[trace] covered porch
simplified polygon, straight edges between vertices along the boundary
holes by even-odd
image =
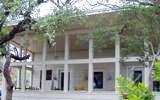
[[[28,62],[14,62],[10,65],[20,67],[21,71],[22,72],[18,75],[20,79],[19,86],[18,85],[20,91],[27,91],[28,89],[32,90],[43,91],[49,91],[53,90],[66,92],[71,91],[84,91],[90,93],[94,91],[117,91],[117,88],[118,84],[115,78],[120,76],[120,46],[119,42],[116,42],[109,50],[105,50],[99,54],[96,54],[93,50],[93,40],[91,37],[87,43],[86,44],[77,48],[73,43],[75,43],[76,39],[75,40],[75,35],[71,35],[67,34],[59,40],[61,40],[60,42],[58,39],[56,43],[60,45],[57,49],[57,50],[61,51],[56,54],[56,57],[52,57],[51,54],[56,52],[54,52],[49,49],[46,41],[42,41],[43,45],[39,46],[41,47],[41,53],[34,53],[34,56],[32,61]],[[28,87],[26,87],[26,71],[27,66],[31,66],[32,74],[31,85]],[[34,48],[34,50],[40,50],[35,48]],[[37,45],[39,44],[34,44]]]
[[[15,100],[20,100],[26,94],[27,98],[35,98],[35,100],[40,99],[39,97],[48,97],[48,100],[51,100],[52,97],[60,99],[72,98],[77,97],[78,94],[78,99],[80,100],[81,98],[92,99],[93,96],[95,99],[101,95],[104,98],[100,100],[105,100],[107,95],[107,99],[111,97],[112,98],[119,97],[118,92],[118,83],[115,78],[121,76],[127,77],[129,72],[127,67],[120,65],[120,44],[117,40],[110,48],[102,50],[101,52],[94,52],[93,48],[94,42],[91,37],[86,43],[81,45],[78,47],[75,46],[75,34],[67,34],[56,41],[57,47],[52,48],[48,48],[47,41],[44,41],[40,43],[36,43],[30,47],[33,52],[33,56],[31,61],[17,62],[13,62],[11,65],[19,68],[20,70],[17,74],[18,78],[17,79],[17,87],[14,91],[14,96]],[[26,71],[28,69],[28,65],[30,70],[32,74],[29,86],[26,82],[27,78]],[[129,57],[127,62],[132,63],[132,62],[136,63],[138,57]],[[143,76],[146,77],[145,73],[147,70],[143,70]],[[62,95],[59,97],[55,96],[57,95]],[[144,82],[146,78],[143,78]],[[112,100],[117,100],[116,98]],[[73,96],[70,95],[73,94]]]

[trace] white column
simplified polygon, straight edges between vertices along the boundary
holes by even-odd
[[[44,64],[42,67],[42,79],[41,83],[42,81],[41,85],[42,83],[41,91],[44,92],[45,91],[45,87],[46,75],[46,68]]]
[[[88,75],[88,91],[90,94],[93,90],[93,72],[94,70],[93,63],[92,59],[93,61],[93,40],[91,37],[89,40],[89,62]]]
[[[65,34],[65,53],[64,58],[65,62],[64,67],[64,92],[68,92],[68,70],[69,70],[68,66],[68,62],[67,62],[69,58],[69,38],[68,34]]]
[[[24,92],[25,92],[26,80],[26,66],[22,66],[21,69],[21,91]],[[20,48],[20,54],[22,57],[22,48]],[[24,55],[26,52],[25,50]]]
[[[44,92],[45,91],[45,87],[46,75],[46,65],[44,63],[42,66],[42,87],[41,91]],[[43,62],[46,61],[47,49],[47,41],[45,40],[43,44],[42,56],[42,60]]]
[[[17,77],[16,84],[16,88],[19,88],[20,86],[20,69],[18,67],[16,71],[17,73]]]
[[[149,87],[149,83],[150,81],[149,76],[150,78],[149,71],[150,73],[149,69],[150,71],[149,67],[145,67],[144,70],[144,83],[146,87]]]
[[[26,70],[25,66],[22,66],[21,71],[21,91],[24,92],[25,92],[25,88],[26,82],[25,83],[26,79],[26,73],[25,68]]]
[[[19,79],[19,87],[21,90],[21,81],[22,83],[21,78],[22,78],[21,75],[21,67],[19,70],[19,76],[20,74]]]
[[[115,63],[115,90],[118,91],[118,81],[116,79],[118,77],[120,77],[120,41],[118,35],[117,36],[117,40],[115,42],[115,61],[116,59]]]

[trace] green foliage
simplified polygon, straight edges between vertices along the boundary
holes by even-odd
[[[144,49],[145,51],[147,50],[150,54],[152,51],[150,46],[146,47],[147,46],[143,44],[145,43],[154,45],[153,46],[154,51],[155,49],[155,53],[156,53],[159,47],[160,39],[160,27],[159,29],[160,23],[160,18],[159,14],[160,14],[159,6],[148,6],[148,7],[140,5],[134,5],[124,8],[124,10],[120,12],[120,23],[122,23],[122,25],[126,25],[125,32],[124,30],[125,37],[123,34],[121,41],[125,46],[124,50],[125,54],[126,55],[132,52],[133,53],[135,53],[139,55],[143,55],[144,57]]]
[[[1,27],[3,28],[0,30],[0,35],[4,35],[9,33],[12,29],[12,28],[11,26],[7,26],[11,24],[14,19],[15,23],[17,19],[18,20],[19,17],[20,19],[20,15],[21,13],[26,11],[29,7],[30,6],[27,6],[29,1],[27,0],[0,0],[0,10],[1,8],[0,13],[0,21],[2,25]],[[35,0],[31,0],[31,5],[32,5],[34,1],[35,3]]]
[[[0,36],[2,36],[8,34],[12,31],[13,27],[13,23],[15,26],[19,20],[23,20],[22,12],[23,14],[24,12],[33,10],[36,4],[36,0],[0,0],[0,25],[1,23],[0,30]],[[5,54],[6,52],[5,44],[3,45],[1,45],[0,48],[0,55]]]
[[[152,92],[151,93],[151,89],[150,91],[147,87],[145,87],[144,83],[138,83],[140,84],[129,86],[128,88],[128,92],[129,96],[128,94],[128,100],[154,100],[154,96]]]
[[[12,29],[12,27],[3,27],[1,31],[0,30],[0,35],[5,35],[9,33]]]
[[[118,77],[117,79],[119,83],[119,88],[118,88],[121,94],[123,95],[127,93],[128,94],[127,98],[129,98],[126,100],[155,100],[154,96],[152,92],[149,88],[145,87],[144,83],[139,83],[135,85],[134,82],[133,82],[130,80],[126,80],[126,79],[122,77]]]
[[[116,20],[116,16],[117,17],[115,13],[109,13],[105,14],[102,15],[100,14],[97,16],[93,16],[95,17],[94,20],[89,16],[86,22],[88,22],[84,25],[91,30],[93,31],[88,34],[89,35],[88,37],[85,37],[85,38],[89,39],[87,38],[90,37],[89,38],[92,37],[94,41],[94,50],[96,51],[100,51],[105,48],[109,47],[114,44],[116,38],[115,37],[115,32],[116,34],[119,27],[119,26],[116,22],[115,24]]]
[[[154,80],[160,81],[160,61],[156,61],[158,62],[155,62],[154,66],[153,77]]]
[[[24,11],[28,10],[29,6],[35,6],[36,2],[36,0],[0,0],[1,5],[2,3],[1,10],[0,12],[3,13],[4,9],[8,9],[8,11],[9,11],[11,16],[15,16],[18,17],[19,16],[21,12],[26,12]],[[2,15],[3,17],[3,14]]]
[[[105,44],[107,40],[106,38],[106,34],[104,33],[106,33],[106,29],[104,28],[97,28],[92,34],[92,35],[94,39],[94,45],[95,49],[100,49],[106,46],[106,44]]]
[[[71,28],[71,27],[74,23],[75,21],[83,19],[82,15],[83,16],[84,14],[79,10],[75,8],[63,8],[65,9],[56,10],[53,12],[55,13],[46,17],[40,18],[36,21],[38,22],[34,24],[32,28],[37,32],[41,33],[42,34],[49,39],[50,43],[52,44],[54,41],[55,36],[64,34],[64,33],[67,29]]]
[[[5,45],[0,45],[0,55],[1,57],[4,53],[5,55],[7,51],[6,50],[6,45],[4,44]],[[1,58],[0,57],[0,59],[1,59]]]
[[[119,88],[118,86],[119,91],[121,94],[129,92],[128,91],[128,86],[132,85],[133,84],[131,80],[127,80],[123,77],[117,77],[116,80],[118,80],[119,84]]]

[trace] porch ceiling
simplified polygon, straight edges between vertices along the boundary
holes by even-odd
[[[70,35],[69,37],[69,41],[70,51],[73,51],[86,50],[88,49],[88,42],[82,43],[77,41],[76,35]],[[57,44],[53,47],[49,47],[49,45],[47,51],[50,52],[55,52],[53,51],[59,52],[63,52],[64,50],[64,46],[65,48],[64,43],[64,36],[59,36],[61,37],[58,37],[55,39],[56,43]],[[38,40],[30,43],[28,48],[26,48],[32,52],[36,53],[40,53],[42,52],[43,44],[43,40]],[[23,39],[19,36],[17,36],[13,39],[12,43],[15,45],[19,47],[21,43],[21,39]]]
[[[78,50],[84,50],[88,49],[88,44],[87,42],[82,44],[82,43],[78,45],[77,44],[77,40],[76,35],[79,34],[85,34],[90,32],[94,30],[90,30],[86,27],[87,26],[81,23],[80,25],[78,21],[73,24],[72,23],[71,29],[68,29],[68,31],[66,33],[70,34],[70,49],[71,51]],[[104,26],[108,27],[112,27],[113,21],[116,21],[113,19],[117,19],[115,15],[115,13],[106,13],[104,14],[98,14],[92,15],[88,15],[88,20],[91,21],[95,22],[99,20],[99,18],[97,20],[97,17],[99,17],[104,19],[101,24]],[[42,41],[40,40],[36,40],[38,41],[31,42],[29,47],[27,48],[31,51],[35,53],[39,53],[42,52],[43,43],[43,39]],[[60,36],[62,37],[57,37],[56,40],[56,51],[64,51],[64,36]],[[17,34],[17,36],[13,39],[12,43],[18,46],[21,44],[22,36],[22,34]],[[29,32],[30,34],[28,35],[32,38],[30,40],[34,37],[36,37],[38,33]],[[55,47],[51,48],[50,49],[49,47],[48,52],[53,52],[55,49]]]

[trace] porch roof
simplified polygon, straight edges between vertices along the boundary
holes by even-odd
[[[75,41],[76,39],[76,35],[78,34],[82,34],[84,35],[88,33],[93,32],[93,30],[88,28],[85,24],[85,23],[83,24],[81,23],[77,20],[78,21],[73,24],[72,24],[71,28],[66,31],[67,34],[70,34],[70,45],[72,45],[70,49],[71,50],[84,50],[88,49],[88,43],[86,43],[82,45],[77,46]],[[112,27],[114,22],[115,20],[116,22],[117,17],[115,13],[116,12],[109,12],[107,13],[99,13],[88,15],[88,20],[91,21],[95,22],[98,21],[98,18],[103,18],[103,22],[102,20],[101,23],[103,26],[109,27]],[[28,46],[28,50],[32,52],[37,53],[41,52],[42,50],[43,38],[42,41],[37,40],[35,43],[35,41],[31,43],[29,47]],[[57,43],[56,47],[56,51],[63,51],[64,49],[64,36],[60,36],[56,38],[56,45]],[[18,33],[14,39],[12,41],[13,44],[17,46],[20,46],[22,38],[23,33]],[[27,32],[29,33],[28,36],[33,37],[28,40],[32,40],[31,39],[34,37],[38,36],[38,33],[33,32],[29,31]],[[49,51],[47,52],[50,52],[54,50],[55,50],[55,48],[51,48],[53,49],[48,49]]]

